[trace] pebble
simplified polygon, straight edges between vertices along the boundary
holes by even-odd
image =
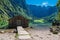
[[[42,39],[43,39],[43,37],[39,37]]]
[[[50,35],[51,37],[51,34],[47,34]]]
[[[15,40],[15,36],[14,33],[3,33],[5,34],[0,34],[0,40]]]

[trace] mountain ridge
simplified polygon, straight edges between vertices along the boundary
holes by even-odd
[[[32,15],[32,16],[36,16],[37,18],[46,17],[44,16],[49,16],[54,13],[57,12],[57,7],[55,6],[46,6],[48,7],[42,6],[44,7],[40,6],[32,5],[26,5],[29,7],[27,7],[30,12],[31,13],[27,15],[33,14]]]

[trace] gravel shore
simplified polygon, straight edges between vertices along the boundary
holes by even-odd
[[[15,40],[16,38],[15,37],[15,33],[5,33],[1,34],[0,32],[0,40]]]
[[[27,29],[27,31],[31,34],[32,38],[31,40],[60,40],[60,33],[58,34],[53,34],[47,29],[41,29],[43,30],[37,29],[39,30],[33,29]]]
[[[27,40],[60,40],[60,33],[58,34],[53,34],[47,29],[43,30],[39,29],[38,30],[36,29],[28,28],[24,29],[29,33],[30,33],[31,37],[32,38]],[[14,33],[3,33],[1,34],[0,32],[0,40],[16,40],[15,36],[17,35]],[[19,40],[18,38],[17,40]]]

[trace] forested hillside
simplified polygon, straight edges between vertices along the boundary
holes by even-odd
[[[26,13],[28,13],[27,10],[25,0],[0,0],[0,28],[2,28],[6,26],[6,28],[8,24],[8,20],[13,17],[15,16],[19,16],[19,15],[29,19],[32,19],[28,16],[27,15]]]

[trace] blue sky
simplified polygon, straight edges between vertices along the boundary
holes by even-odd
[[[43,6],[43,5],[48,6],[48,5],[51,6],[55,6],[58,1],[59,0],[26,0],[26,3],[30,5],[32,5]]]

